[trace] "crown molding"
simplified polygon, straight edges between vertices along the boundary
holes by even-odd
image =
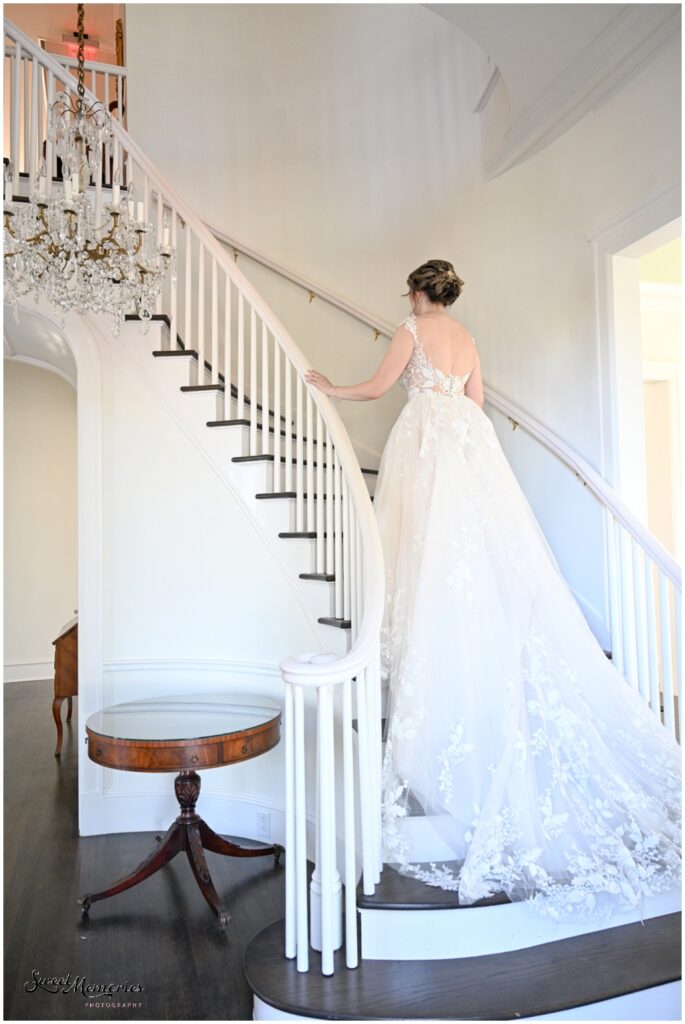
[[[508,128],[492,156],[485,163],[484,171],[488,179],[495,177],[531,156],[556,139],[591,110],[602,104],[616,90],[664,47],[681,37],[680,4],[631,4],[623,6],[619,15],[550,85]]]

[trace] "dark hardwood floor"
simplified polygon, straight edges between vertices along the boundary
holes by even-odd
[[[62,758],[54,758],[56,731],[51,712],[52,682],[23,682],[4,685],[5,816],[4,821],[5,935],[5,1020],[124,1019],[159,1020],[252,1020],[252,995],[243,974],[242,961],[245,945],[263,928],[284,915],[284,860],[276,867],[271,859],[233,859],[207,854],[213,878],[233,917],[224,935],[200,893],[184,854],[135,888],[92,907],[89,918],[82,918],[76,899],[85,892],[110,883],[140,862],[153,846],[155,832],[78,838],[76,745],[79,741],[76,697],[72,723],[65,725]],[[94,986],[143,986],[140,992],[120,990],[108,998],[96,995],[89,999],[74,988],[81,979]],[[68,991],[53,993],[33,985],[35,978],[65,978]]]

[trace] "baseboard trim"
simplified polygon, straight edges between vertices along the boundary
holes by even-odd
[[[52,661],[46,661],[44,662],[9,662],[4,664],[4,683],[31,681],[52,680],[54,677],[54,665]]]

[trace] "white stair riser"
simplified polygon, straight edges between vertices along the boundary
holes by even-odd
[[[419,949],[424,960],[479,956],[512,951],[640,921],[639,907],[613,916],[608,922],[557,922],[533,911],[524,901],[487,907],[466,907],[450,909],[403,910],[397,909],[361,909],[362,958],[378,960],[415,960]],[[680,891],[643,898],[643,914],[645,919],[680,911]]]

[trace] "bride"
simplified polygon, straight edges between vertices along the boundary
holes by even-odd
[[[407,277],[411,313],[398,328],[373,379],[357,385],[335,386],[320,373],[309,370],[307,381],[336,399],[376,400],[398,380],[409,396],[389,435],[380,464],[374,504],[384,551],[387,590],[381,636],[382,673],[389,685],[382,786],[384,859],[401,873],[458,894],[459,903],[468,905],[498,892],[558,919],[608,915],[641,906],[643,897],[680,887],[681,774],[679,745],[605,655],[588,626],[501,449],[491,421],[483,411],[483,387],[477,346],[466,328],[445,313],[461,293],[463,282],[447,260],[430,260]]]

